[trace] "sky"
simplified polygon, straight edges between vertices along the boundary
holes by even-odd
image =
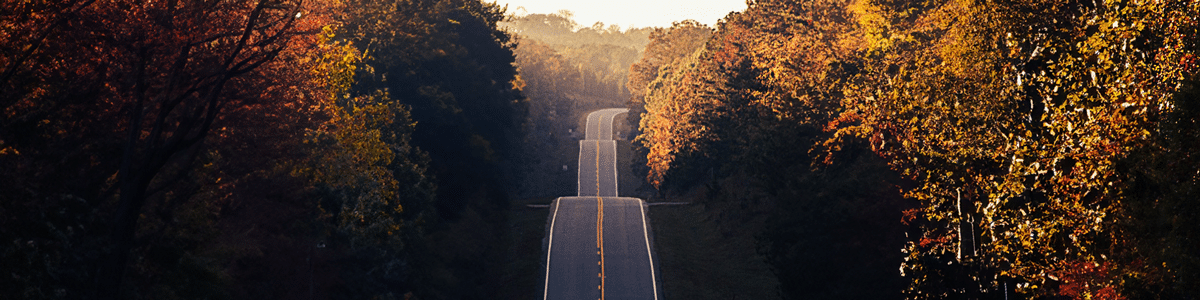
[[[508,3],[508,12],[517,14],[554,13],[563,9],[569,10],[574,14],[573,19],[582,26],[589,27],[598,21],[604,23],[606,27],[617,23],[623,30],[633,27],[670,27],[673,21],[692,19],[704,24],[712,26],[731,11],[743,11],[746,7],[745,0],[493,0],[502,6]],[[524,7],[523,11],[517,7]]]

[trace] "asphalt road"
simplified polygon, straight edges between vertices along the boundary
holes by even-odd
[[[581,140],[579,143],[580,147],[577,191],[577,196],[593,196],[616,197],[618,189],[616,165],[616,142],[612,140]]]
[[[657,285],[654,279],[652,256],[645,218],[645,204],[641,199],[621,197],[560,197],[551,206],[551,226],[549,238],[545,299],[657,299]]]
[[[616,115],[627,113],[629,109],[623,108],[611,108],[594,111],[587,116],[587,121],[585,130],[585,140],[612,140],[613,132],[612,127],[613,121]]]
[[[580,150],[578,174],[578,196],[557,198],[550,206],[544,299],[659,299],[653,260],[653,253],[646,220],[646,203],[641,199],[617,196],[616,143],[612,138],[612,122],[616,115],[626,113],[627,109],[605,109],[588,114],[585,139],[580,141]]]

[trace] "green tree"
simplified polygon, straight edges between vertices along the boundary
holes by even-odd
[[[413,143],[431,155],[430,169],[440,189],[436,210],[443,216],[453,219],[467,204],[467,198],[479,191],[492,195],[503,195],[502,166],[518,138],[527,105],[518,90],[510,36],[497,26],[504,18],[504,9],[496,5],[467,0],[417,1],[361,0],[347,4],[352,8],[339,35],[362,47],[367,58],[352,90],[352,95],[363,95],[386,89],[391,100],[407,105],[419,129],[413,134]],[[498,197],[496,204],[505,205],[503,197]]]

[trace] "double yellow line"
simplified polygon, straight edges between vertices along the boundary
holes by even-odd
[[[605,276],[603,232],[604,214],[604,205],[602,197],[600,195],[600,163],[600,147],[599,140],[596,140],[595,144],[596,154],[596,164],[597,210],[596,237],[598,252],[600,259],[598,263],[600,267],[600,271],[598,275],[600,279],[600,284],[598,288],[600,291],[600,300],[605,300],[605,291],[604,287],[605,283]]]
[[[598,252],[600,259],[598,263],[600,267],[600,271],[598,275],[600,282],[599,289],[601,294],[600,296],[600,300],[605,300],[605,269],[604,258],[603,235],[604,212],[603,211],[603,201],[601,197],[597,197],[598,205],[597,234],[597,242]]]

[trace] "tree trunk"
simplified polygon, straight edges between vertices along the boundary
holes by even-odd
[[[96,278],[96,299],[120,299],[119,295],[129,254],[132,248],[141,207],[143,206],[149,181],[145,175],[131,175],[131,180],[121,182],[120,195],[120,201],[114,222],[110,240],[111,245],[106,257],[102,262]],[[123,163],[133,163],[127,161]]]

